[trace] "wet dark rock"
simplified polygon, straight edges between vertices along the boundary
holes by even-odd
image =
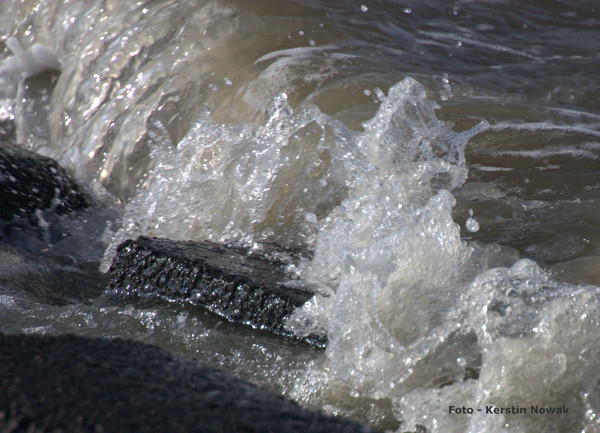
[[[278,396],[262,391],[254,386],[188,360],[175,357],[155,347],[129,341],[92,339],[65,335],[57,337],[32,335],[10,336],[0,334],[0,431],[19,432],[45,431],[80,432],[204,432],[303,432],[373,432],[370,428],[350,421],[307,410]]]
[[[284,329],[284,322],[293,310],[301,306],[314,295],[313,291],[284,284],[292,279],[285,271],[280,261],[255,254],[250,256],[238,249],[209,242],[175,241],[163,239],[141,237],[136,240],[128,240],[119,246],[111,267],[109,289],[120,293],[153,295],[172,301],[184,301],[207,309],[234,323],[241,323],[306,342],[318,348],[325,348],[326,335],[298,336]]]
[[[41,156],[15,145],[0,141],[0,220],[7,221],[18,219],[31,223],[37,224],[39,217],[39,212],[50,212],[57,215],[65,214],[85,208],[89,205],[88,200],[79,187],[59,165],[52,159]]]
[[[5,142],[14,142],[16,139],[16,128],[15,124],[13,120],[9,118],[0,118],[0,142],[4,141]]]

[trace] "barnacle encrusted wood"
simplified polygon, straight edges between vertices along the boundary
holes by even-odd
[[[136,240],[127,240],[119,246],[111,267],[109,290],[130,294],[145,294],[154,295],[172,301],[183,301],[206,308],[232,322],[241,323],[307,342],[316,347],[325,347],[326,336],[322,335],[297,336],[284,328],[284,322],[294,309],[301,306],[315,294],[311,291],[286,284],[292,278],[278,261],[254,254],[250,256],[238,249],[206,241],[196,242],[140,237]]]

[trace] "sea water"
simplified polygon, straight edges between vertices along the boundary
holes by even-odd
[[[53,1],[0,2],[1,58],[5,67],[0,80],[1,118],[15,123],[20,145],[59,160],[95,199],[92,209],[50,225],[46,220],[27,238],[12,236],[0,252],[0,331],[16,333],[76,333],[84,336],[133,338],[225,370],[310,407],[351,417],[384,430],[446,432],[600,432],[600,331],[600,101],[597,90],[600,13],[593,2],[429,1],[311,2],[284,0],[254,1]],[[324,332],[329,340],[324,354],[224,322],[190,307],[140,299],[124,299],[102,292],[117,244],[140,235],[234,243],[257,249],[270,242],[305,252],[304,259],[291,263],[288,269],[317,289],[317,296],[292,315],[285,326],[297,333]],[[15,54],[37,53],[61,70],[26,79],[28,62],[15,62]],[[16,39],[24,51],[9,49]]]

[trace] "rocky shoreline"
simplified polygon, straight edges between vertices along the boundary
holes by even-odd
[[[307,410],[278,396],[262,391],[254,386],[191,361],[178,358],[157,348],[131,341],[83,338],[74,336],[0,335],[0,432],[11,432],[182,432],[226,433],[231,432],[365,432],[373,432],[371,428],[351,421]]]
[[[352,421],[303,409],[296,404],[196,362],[176,357],[156,347],[122,339],[97,339],[73,336],[21,335],[0,335],[0,432],[110,432],[372,432],[371,428]],[[289,278],[282,262],[259,254],[249,255],[235,248],[208,243],[178,242],[162,239],[139,238],[121,244],[110,271],[107,291],[129,295],[153,295],[170,301],[191,304],[213,312],[224,319],[308,343],[309,348],[324,349],[326,336],[296,336],[284,329],[283,323],[288,314],[314,295],[309,288],[289,287],[281,283]],[[61,214],[75,213],[89,206],[89,199],[73,179],[52,159],[39,156],[0,139],[0,195],[4,201],[0,215],[2,234],[0,242],[9,246],[16,230],[35,237],[36,230],[20,230],[28,225],[30,229]]]

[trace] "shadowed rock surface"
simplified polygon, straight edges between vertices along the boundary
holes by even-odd
[[[150,294],[170,300],[184,301],[203,307],[235,323],[241,323],[306,342],[316,347],[325,348],[326,335],[297,336],[283,328],[284,321],[293,310],[302,305],[313,296],[314,292],[281,284],[291,279],[290,275],[286,274],[281,263],[255,255],[251,257],[236,249],[208,242],[174,241],[163,239],[141,237],[136,240],[127,240],[119,246],[111,267],[109,290],[131,294]]]
[[[0,142],[14,142],[16,139],[16,128],[14,122],[10,119],[0,118]]]
[[[37,223],[36,212],[49,210],[60,215],[83,209],[89,205],[88,201],[78,186],[54,160],[41,156],[15,145],[0,141],[0,220],[9,221],[18,218],[31,223]]]
[[[93,432],[275,432],[373,432],[370,428],[344,419],[332,417],[304,409],[275,395],[264,392],[254,386],[187,360],[177,358],[157,348],[129,341],[91,339],[66,335],[57,337],[28,335],[12,336],[0,334],[0,431],[19,432],[34,431]]]

